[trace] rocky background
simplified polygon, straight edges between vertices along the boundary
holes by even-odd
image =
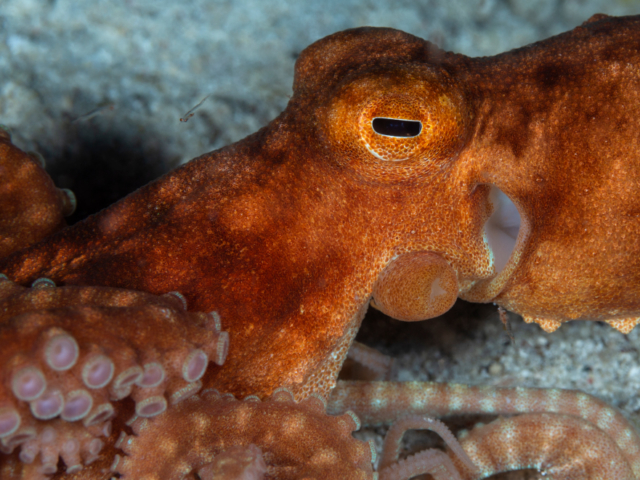
[[[47,160],[47,167],[59,187],[71,188],[78,197],[79,208],[72,221],[96,211],[170,169],[194,157],[240,139],[267,123],[285,107],[291,90],[294,61],[308,44],[339,30],[366,25],[395,27],[430,40],[443,48],[473,56],[492,55],[571,29],[598,12],[617,15],[640,14],[639,1],[605,0],[333,0],[300,3],[294,0],[185,0],[1,0],[0,5],[0,122],[12,130],[14,142],[23,149],[39,151]],[[494,307],[459,303],[444,318],[408,325],[375,314],[366,319],[360,339],[398,358],[400,380],[417,379],[508,386],[514,385],[582,389],[615,405],[640,426],[640,338],[637,330],[626,336],[600,323],[575,322],[550,335],[512,315],[514,344],[506,337]],[[187,123],[178,120],[206,96],[206,100]]]

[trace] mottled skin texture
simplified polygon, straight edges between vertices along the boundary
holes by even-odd
[[[293,98],[283,114],[262,130],[236,144],[197,159],[135,193],[110,208],[28,250],[0,262],[0,270],[13,280],[24,284],[44,275],[59,284],[98,284],[162,293],[177,290],[185,296],[192,311],[217,311],[233,342],[225,366],[208,372],[204,384],[242,397],[249,394],[266,395],[281,385],[292,389],[299,398],[312,391],[327,394],[369,301],[373,285],[382,269],[396,255],[414,250],[441,253],[463,279],[488,278],[491,274],[490,260],[481,233],[488,208],[486,201],[488,189],[468,183],[455,160],[471,129],[467,99],[444,69],[427,65],[431,48],[422,40],[391,29],[366,29],[343,32],[318,42],[305,51],[297,62]],[[379,160],[359,141],[361,125],[353,120],[359,112],[372,116],[417,115],[432,133],[409,139],[380,137],[368,141],[388,158],[408,158],[402,161]],[[376,59],[372,64],[362,62],[362,58]]]
[[[75,199],[69,191],[56,188],[37,156],[23,152],[12,144],[8,133],[0,128],[0,177],[3,181],[0,185],[0,242],[0,257],[4,257],[15,251],[37,242],[65,226],[64,216],[72,213],[75,207]]]
[[[140,420],[131,425],[136,435],[121,442],[126,455],[119,460],[117,468],[123,479],[138,479],[143,472],[145,480],[179,480],[199,470],[231,445],[242,446],[257,445],[264,453],[268,479],[293,480],[304,479],[334,479],[371,480],[373,476],[371,447],[368,443],[354,439],[351,434],[360,427],[350,415],[326,416],[323,400],[311,397],[295,404],[291,392],[280,390],[263,402],[253,398],[239,402],[229,395],[221,396],[217,391],[205,390],[198,396],[192,397],[153,421]],[[222,478],[217,476],[201,476],[206,480]],[[148,455],[152,450],[158,455]]]
[[[511,421],[493,424],[471,436],[475,445],[471,447],[462,440],[465,450],[479,469],[479,475],[472,474],[455,459],[463,478],[483,478],[497,473],[529,468],[552,474],[554,479],[640,478],[640,438],[634,426],[618,411],[597,398],[578,391],[556,389],[508,388],[427,382],[342,382],[332,392],[328,409],[331,414],[348,410],[355,412],[365,425],[379,425],[397,420],[399,411],[405,416],[416,415],[428,417],[489,413],[500,415],[518,415]],[[490,440],[483,446],[482,437],[491,430]],[[509,425],[509,431],[495,425]],[[612,459],[617,463],[610,465]]]
[[[417,38],[389,29],[359,29],[336,34],[308,47],[297,62],[293,97],[284,113],[264,129],[241,142],[195,160],[84,223],[6,261],[0,268],[20,283],[45,275],[63,283],[105,284],[162,293],[173,289],[183,293],[194,310],[218,310],[236,338],[227,366],[208,382],[241,395],[256,391],[264,395],[283,383],[298,392],[331,351],[344,349],[366,306],[375,280],[392,257],[406,251],[432,251],[442,255],[457,272],[464,299],[494,302],[553,329],[559,322],[579,318],[619,321],[621,330],[632,328],[640,311],[640,213],[634,190],[640,179],[638,156],[638,19],[597,17],[571,32],[500,56],[476,59],[446,53]],[[488,213],[487,185],[497,186],[516,204],[524,221],[512,260],[496,279],[480,234]],[[423,121],[424,132],[416,138],[390,138],[375,134],[369,124],[372,117],[408,118]]]
[[[602,480],[614,479],[619,480],[632,480],[636,478],[632,469],[611,437],[590,423],[573,416],[541,413],[517,416],[507,419],[499,419],[483,427],[475,429],[466,437],[462,439],[462,446],[469,454],[473,462],[482,471],[481,476],[466,472],[460,461],[456,462],[460,472],[464,472],[463,479],[472,479],[483,478],[495,472],[514,470],[526,465],[539,471],[545,476],[552,478]],[[504,437],[511,438],[510,449],[504,449]],[[453,461],[458,460],[451,454]]]
[[[21,284],[45,275],[59,284],[95,284],[131,288],[157,293],[181,291],[194,311],[218,310],[234,341],[226,366],[209,373],[205,384],[239,395],[266,395],[281,385],[289,386],[300,398],[312,391],[328,392],[349,343],[365,311],[376,279],[392,257],[405,252],[430,251],[441,255],[457,273],[463,299],[493,301],[551,328],[568,319],[633,319],[640,313],[640,224],[635,190],[640,174],[636,150],[638,131],[638,18],[597,18],[571,32],[495,57],[473,59],[444,52],[421,39],[390,29],[355,29],[330,36],[305,49],[296,65],[293,96],[286,110],[266,128],[236,144],[198,158],[80,224],[0,262],[0,270]],[[490,211],[489,185],[496,185],[516,204],[524,221],[520,239],[509,264],[497,278],[481,231]],[[424,129],[418,137],[400,138],[378,135],[370,126],[375,116],[421,120]]]
[[[460,296],[473,301],[493,301],[550,330],[573,318],[608,320],[623,331],[632,327],[640,314],[640,217],[635,191],[640,175],[638,156],[638,64],[639,18],[595,18],[572,32],[494,57],[474,59],[444,52],[429,43],[397,30],[364,28],[338,33],[313,44],[301,54],[296,66],[293,96],[286,110],[264,129],[236,144],[196,159],[102,212],[0,261],[0,272],[22,285],[45,276],[62,285],[99,285],[137,289],[157,294],[178,290],[186,297],[190,311],[218,311],[232,341],[226,364],[209,368],[202,383],[241,398],[251,394],[265,397],[285,385],[300,399],[311,393],[328,394],[383,270],[401,255],[430,252],[447,262],[456,275]],[[489,197],[491,186],[497,187],[516,204],[524,223],[511,260],[498,276],[482,231],[492,209]],[[390,118],[421,122],[420,135],[395,137],[374,130],[373,118]],[[402,402],[391,401],[396,413]],[[634,456],[633,472],[640,472]]]
[[[503,276],[489,282],[479,282],[462,297],[476,301],[493,301],[532,320],[540,320],[547,330],[557,328],[560,322],[576,319],[619,320],[630,319],[630,323],[619,325],[622,330],[630,330],[640,311],[640,212],[636,192],[640,177],[639,141],[640,103],[639,52],[637,48],[640,22],[637,17],[615,18],[595,16],[587,23],[558,37],[493,58],[473,60],[474,76],[465,84],[477,86],[478,95],[486,99],[478,107],[475,135],[457,161],[470,161],[471,178],[497,186],[518,205],[525,224],[525,236],[515,250],[513,263],[505,268]],[[486,71],[499,80],[486,84]]]
[[[436,317],[448,311],[457,299],[458,289],[456,273],[442,257],[430,252],[415,252],[402,255],[390,262],[379,277],[374,287],[371,305],[396,319],[406,321],[418,321]]]

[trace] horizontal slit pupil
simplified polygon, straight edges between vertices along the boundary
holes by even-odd
[[[377,134],[396,137],[413,137],[417,136],[421,133],[422,127],[421,122],[409,120],[389,118],[383,118],[379,117],[372,120],[372,128]]]

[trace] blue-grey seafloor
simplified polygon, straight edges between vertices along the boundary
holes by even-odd
[[[57,185],[76,190],[80,204],[96,208],[119,197],[138,184],[200,154],[238,140],[264,125],[284,108],[290,94],[294,61],[304,47],[323,36],[343,29],[366,25],[395,27],[438,43],[441,47],[474,56],[495,54],[568,30],[598,12],[619,15],[640,13],[640,3],[628,1],[487,0],[387,1],[330,0],[321,2],[238,0],[229,1],[105,0],[3,0],[0,4],[0,122],[11,128],[16,145],[43,153]],[[602,324],[576,321],[549,335],[513,316],[515,347],[509,343],[493,307],[457,306],[445,319],[436,319],[420,327],[374,319],[384,334],[368,327],[364,339],[399,358],[399,380],[432,380],[508,386],[517,385],[582,389],[620,408],[640,426],[640,332],[625,336]],[[207,100],[186,124],[178,120],[208,94]],[[94,203],[92,191],[107,190],[106,198]]]

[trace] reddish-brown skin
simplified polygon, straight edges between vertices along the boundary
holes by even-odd
[[[4,257],[15,251],[37,242],[67,225],[63,217],[72,213],[75,207],[75,199],[69,191],[56,188],[37,157],[23,152],[11,143],[8,132],[0,128],[0,194],[0,257]]]
[[[639,18],[596,18],[566,34],[494,57],[474,59],[441,51],[428,42],[396,30],[368,28],[345,31],[316,42],[302,53],[296,65],[293,95],[285,111],[266,127],[240,142],[194,160],[85,221],[0,262],[0,272],[24,285],[43,275],[60,284],[108,285],[161,293],[178,290],[187,298],[190,310],[220,312],[223,328],[231,333],[231,349],[224,367],[209,369],[203,383],[242,397],[249,394],[264,396],[285,385],[301,398],[313,391],[327,394],[371,297],[374,284],[387,264],[401,253],[435,252],[455,270],[462,297],[477,301],[494,301],[543,324],[576,319],[632,319],[640,315],[640,211],[634,188],[640,178],[638,155],[638,67]],[[517,206],[525,223],[511,261],[497,278],[482,229],[491,211],[490,184],[499,187]],[[376,117],[422,121],[422,133],[415,137],[396,138],[376,134],[370,123]]]
[[[546,41],[493,58],[473,60],[474,73],[465,84],[477,86],[477,94],[485,99],[478,107],[474,136],[457,161],[470,163],[470,179],[497,186],[517,205],[525,225],[511,260],[502,275],[491,281],[479,282],[462,297],[474,301],[493,301],[524,316],[526,321],[536,321],[547,330],[554,330],[562,322],[576,319],[605,320],[627,334],[640,319],[640,202],[636,193],[640,182],[640,49],[640,21],[638,17],[616,18],[597,15],[572,31]],[[486,71],[499,80],[486,84]]]
[[[486,191],[462,179],[455,160],[471,129],[468,101],[446,70],[426,64],[431,55],[428,43],[402,32],[386,29],[359,29],[336,34],[309,47],[297,62],[293,96],[287,109],[271,124],[243,141],[197,159],[140,190],[106,210],[28,250],[0,262],[0,270],[13,280],[23,284],[47,276],[59,285],[80,284],[117,286],[157,293],[178,291],[186,297],[190,311],[217,311],[230,337],[230,351],[224,366],[208,370],[204,385],[243,397],[249,394],[265,395],[284,385],[301,397],[312,391],[328,393],[369,301],[374,283],[387,262],[400,253],[425,250],[442,254],[462,278],[488,278],[492,271],[481,235],[486,208]],[[364,109],[378,108],[372,115],[419,115],[434,133],[407,140],[387,137],[370,140],[379,151],[394,156],[394,144],[410,145],[401,162],[383,161],[373,156],[360,141],[354,115]]]
[[[0,271],[24,285],[43,275],[63,285],[86,284],[134,288],[154,293],[183,292],[191,310],[217,310],[231,336],[231,349],[224,367],[210,366],[203,383],[243,397],[252,394],[264,397],[280,386],[288,386],[298,398],[328,392],[375,288],[380,290],[379,305],[399,313],[408,290],[436,283],[451,297],[452,271],[460,294],[471,300],[497,302],[550,329],[572,318],[604,319],[623,330],[634,326],[640,313],[639,207],[634,192],[640,178],[638,155],[638,50],[640,19],[597,18],[567,34],[492,58],[472,59],[444,52],[418,38],[390,29],[359,29],[335,34],[307,48],[297,63],[293,98],[283,114],[262,130],[239,143],[195,160],[92,218],[1,261]],[[499,187],[516,204],[525,223],[510,262],[497,277],[482,232],[490,212],[489,185]],[[396,138],[375,133],[371,121],[375,117],[422,121],[420,136]],[[430,396],[430,406],[445,403],[445,415],[474,400],[468,391],[459,402],[447,403],[448,395]],[[538,443],[548,445],[547,420],[517,427],[518,433],[543,433]],[[407,320],[430,315],[438,305],[419,303],[402,314]],[[29,159],[3,139],[0,160]],[[534,409],[540,403],[515,391],[518,401],[508,401],[510,407]],[[107,456],[79,476],[107,475]],[[380,402],[382,395],[362,407],[400,408],[402,401]],[[635,455],[637,441],[609,429]],[[565,393],[583,413],[584,394]],[[421,269],[433,278],[449,275],[447,282],[422,281]],[[5,324],[7,338],[18,338],[19,327]],[[410,287],[384,283],[395,276]],[[21,469],[15,456],[3,466]],[[547,392],[554,410],[558,392]],[[559,455],[572,463],[574,450]],[[419,400],[429,388],[417,384]],[[192,415],[201,415],[209,406],[197,407]],[[99,327],[113,330],[113,322],[105,321]],[[633,470],[640,473],[640,463],[633,458]],[[396,395],[404,387],[387,385]],[[461,394],[465,387],[444,387]],[[476,410],[488,411],[484,401]],[[173,343],[171,335],[158,338]]]
[[[189,478],[188,474],[193,475],[230,447],[255,445],[262,450],[267,467],[266,480],[330,479],[369,480],[373,478],[371,446],[363,441],[354,439],[351,433],[360,427],[348,413],[338,416],[326,415],[324,402],[312,396],[296,404],[289,392],[280,390],[265,401],[259,401],[255,398],[239,402],[229,395],[221,396],[217,391],[205,391],[186,400],[152,421],[138,420],[132,426],[135,435],[123,442],[122,448],[127,455],[121,455],[116,470],[124,479],[167,480]],[[200,475],[205,480],[263,478],[250,476]]]
[[[204,351],[212,362],[222,363],[227,346],[225,333],[219,331],[217,317],[206,314],[184,311],[186,305],[178,295],[170,294],[159,297],[148,293],[104,287],[69,286],[57,287],[42,281],[33,288],[25,288],[0,277],[0,427],[0,478],[44,479],[42,470],[45,466],[55,471],[60,459],[65,464],[58,477],[71,478],[65,473],[81,468],[74,478],[91,479],[112,478],[109,468],[117,452],[114,446],[127,421],[140,412],[144,416],[157,416],[200,390],[200,383],[196,378],[185,379],[183,365],[198,348]],[[90,386],[86,381],[91,363],[99,355],[111,362],[112,374],[105,384]],[[16,385],[28,386],[40,383],[38,377],[45,383],[43,391],[33,402],[17,396]],[[155,363],[165,374],[152,385],[144,381],[144,372]],[[59,411],[51,415],[36,415],[34,404],[49,411],[58,403]],[[60,355],[65,350],[69,353],[70,339],[76,346],[76,358],[69,364],[70,355]],[[88,410],[80,414],[77,401],[78,397],[90,400]],[[15,382],[25,370],[40,372],[26,381]],[[67,367],[55,369],[51,359],[66,358]],[[164,407],[145,412],[139,410],[143,405]],[[66,348],[51,341],[66,337]],[[62,408],[76,403],[75,413]],[[77,449],[69,452],[69,442],[75,443]],[[54,432],[53,439],[46,431]]]

